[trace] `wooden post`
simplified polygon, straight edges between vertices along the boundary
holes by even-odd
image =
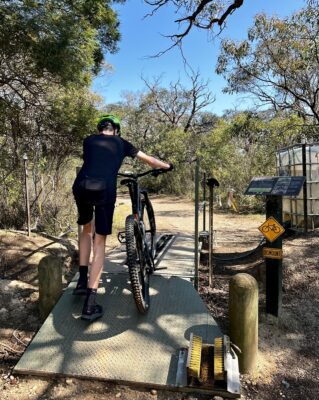
[[[38,269],[39,291],[39,310],[41,319],[45,320],[60,297],[62,293],[62,260],[52,255],[49,255],[42,258],[39,264]]]
[[[230,331],[230,339],[242,352],[238,355],[239,363],[239,369],[241,373],[246,373],[251,372],[256,368],[258,348],[258,285],[256,280],[251,275],[244,273],[240,273],[231,278],[229,289],[229,309]]]

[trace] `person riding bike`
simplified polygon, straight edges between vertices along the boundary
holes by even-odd
[[[78,224],[83,226],[79,243],[79,278],[73,294],[78,295],[86,295],[82,311],[82,319],[92,321],[102,316],[103,312],[102,306],[96,303],[96,295],[105,257],[105,244],[107,235],[112,234],[112,224],[116,194],[116,186],[117,174],[125,157],[135,157],[154,168],[172,169],[172,165],[144,153],[120,136],[121,130],[120,119],[112,114],[100,116],[97,125],[97,133],[86,137],[83,142],[83,158],[84,162],[74,182],[72,189],[78,211]],[[88,268],[91,250],[91,243],[93,238],[93,256],[88,280]],[[94,231],[93,228],[93,215],[94,217]]]

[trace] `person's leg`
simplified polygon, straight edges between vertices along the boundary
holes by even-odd
[[[97,289],[98,287],[100,278],[104,263],[105,257],[105,249],[106,235],[101,235],[96,233],[95,236],[93,244],[93,260],[91,265],[89,281],[88,287],[93,289]]]
[[[105,259],[105,243],[107,235],[112,233],[112,223],[114,208],[114,204],[103,204],[103,205],[95,207],[95,234],[93,244],[93,258],[90,271],[90,275],[86,299],[83,308],[81,318],[91,321],[95,320],[103,315],[103,307],[95,303],[97,290]]]
[[[73,191],[78,211],[78,219],[77,223],[83,227],[79,239],[79,273],[80,275],[76,287],[73,291],[73,295],[85,295],[87,291],[88,268],[91,250],[92,236],[93,206],[87,203],[85,193],[81,189],[74,187]]]
[[[103,314],[103,309],[101,305],[96,304],[96,298],[98,286],[104,263],[105,255],[105,247],[106,235],[102,235],[95,233],[94,241],[93,246],[93,260],[91,265],[90,272],[87,294],[83,308],[82,313],[82,319],[86,319],[92,321],[102,316]]]
[[[88,268],[91,250],[92,240],[92,220],[91,222],[84,224],[82,231],[80,235],[79,246],[80,246],[79,251],[80,255],[79,256],[79,278],[76,287],[73,292],[74,295],[85,295],[87,292]]]
[[[93,244],[93,258],[91,266],[90,273],[89,283],[88,287],[92,289],[97,289],[99,282],[105,258],[105,244],[107,235],[112,233],[112,225],[114,209],[114,203],[94,207],[95,209],[95,234]]]
[[[90,257],[92,242],[92,221],[90,221],[90,222],[84,225],[80,236],[80,245],[79,243],[80,249],[80,257],[79,255],[80,266],[88,266]]]

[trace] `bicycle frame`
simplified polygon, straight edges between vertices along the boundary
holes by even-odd
[[[138,178],[145,176],[149,174],[159,174],[167,171],[168,170],[159,169],[157,170],[150,170],[143,173],[137,174],[122,173],[118,173],[118,176],[121,176],[127,178],[122,180],[120,184],[128,186],[131,200],[132,208],[132,212],[136,220],[142,220],[142,207],[141,200],[143,195],[146,201],[148,201],[148,195],[146,189],[141,189],[138,182]]]
[[[139,186],[137,180],[131,179],[127,179],[127,183],[126,184],[128,187],[131,200],[132,210],[132,215],[133,213],[135,219],[137,220],[141,220],[142,218],[142,210],[141,197],[142,191]]]

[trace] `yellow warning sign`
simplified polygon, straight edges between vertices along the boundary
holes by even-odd
[[[282,259],[283,257],[282,249],[270,248],[265,248],[267,247],[263,248],[263,255],[265,258],[278,259]]]
[[[270,217],[258,228],[263,235],[271,242],[272,242],[278,238],[281,234],[285,232],[285,230],[281,225],[275,218],[271,217]]]

